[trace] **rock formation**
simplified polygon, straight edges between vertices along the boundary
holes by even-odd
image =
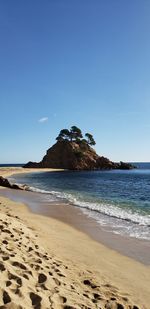
[[[0,186],[9,188],[14,189],[22,190],[23,189],[19,186],[15,184],[11,184],[8,180],[1,176],[0,177]]]
[[[48,149],[46,154],[43,158],[39,163],[33,162],[28,162],[23,168],[61,168],[71,170],[95,170],[102,169],[100,170],[119,169],[133,169],[133,165],[121,162],[119,163],[115,163],[104,157],[96,154],[95,150],[88,145],[85,141],[77,141],[79,142],[65,140],[61,140],[55,144],[49,149]]]

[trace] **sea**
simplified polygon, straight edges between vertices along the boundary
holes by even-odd
[[[25,164],[24,163],[20,164],[21,163],[16,164],[10,163],[12,164],[0,164],[0,167],[21,167]]]
[[[121,170],[99,171],[78,171],[44,172],[25,174],[20,174],[9,177],[9,180],[14,183],[23,184],[28,185],[30,191],[41,193],[43,200],[50,203],[53,202],[61,202],[72,205],[75,207],[79,207],[85,215],[93,219],[105,230],[118,234],[139,239],[150,240],[150,163],[134,163],[137,168],[132,170]]]

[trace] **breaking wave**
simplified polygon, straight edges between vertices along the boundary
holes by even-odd
[[[137,224],[141,226],[145,226],[150,227],[150,215],[146,215],[137,211],[127,208],[120,207],[117,205],[105,202],[92,202],[80,200],[79,198],[72,194],[64,192],[54,191],[50,191],[42,190],[38,188],[26,185],[23,186],[25,190],[49,195],[49,197],[50,201],[52,197],[66,201],[76,206],[81,208],[90,210],[109,217],[118,219]]]

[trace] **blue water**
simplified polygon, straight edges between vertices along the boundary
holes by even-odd
[[[146,239],[150,240],[150,163],[135,163],[139,167],[133,170],[125,171],[118,170],[110,171],[72,172],[62,172],[36,173],[13,176],[9,179],[18,183],[29,185],[31,190],[43,193],[43,199],[50,201],[64,200],[72,204],[81,208],[84,213],[93,218],[105,229],[121,234],[142,239]]]
[[[10,163],[12,164],[0,164],[0,167],[21,167],[25,164],[24,163],[20,164],[21,163],[16,164]]]

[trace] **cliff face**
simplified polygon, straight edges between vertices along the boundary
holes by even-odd
[[[28,168],[62,168],[72,170],[85,170],[106,169],[119,169],[119,168],[123,169],[128,169],[132,168],[132,166],[128,164],[122,163],[115,163],[104,157],[100,157],[88,144],[84,143],[80,143],[72,142],[65,140],[64,141],[60,141],[55,144],[49,149],[48,150],[46,154],[43,158],[41,162],[38,163],[34,162],[29,162],[23,167]]]

